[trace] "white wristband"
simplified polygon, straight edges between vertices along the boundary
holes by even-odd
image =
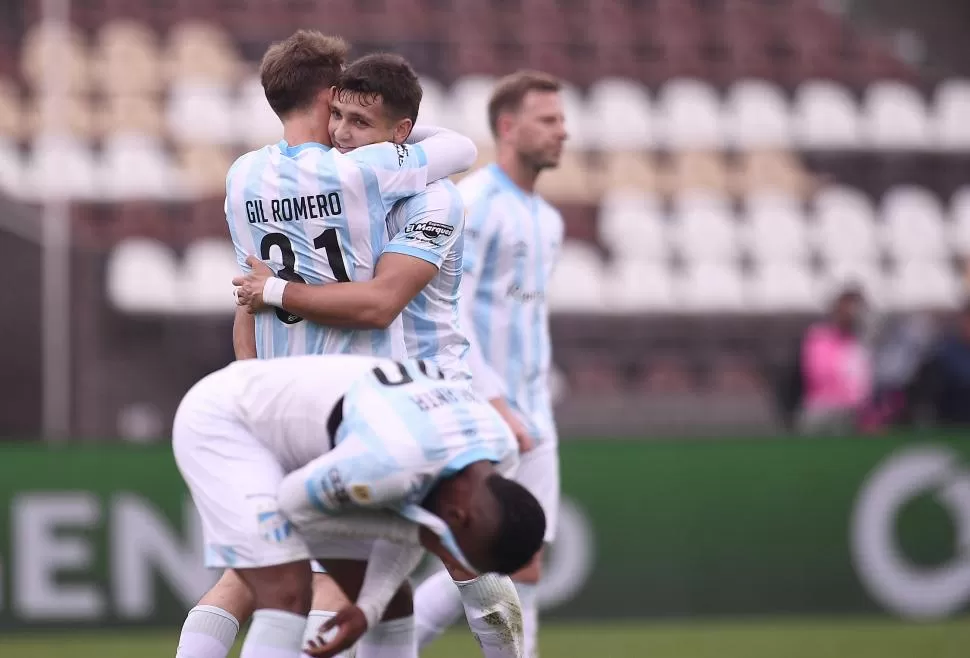
[[[264,304],[280,308],[283,306],[283,295],[287,282],[277,277],[270,277],[265,280],[264,286],[262,292],[262,296]]]

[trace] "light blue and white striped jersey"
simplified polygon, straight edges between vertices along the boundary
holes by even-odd
[[[495,163],[463,179],[459,185],[467,209],[463,275],[460,306],[463,327],[471,340],[469,359],[476,388],[488,398],[504,397],[512,409],[517,412],[537,444],[557,441],[550,389],[552,357],[546,292],[564,238],[564,226],[560,213],[537,195],[527,193],[513,183]]]
[[[462,272],[465,212],[462,197],[453,183],[444,179],[430,183],[425,191],[398,202],[387,217],[389,235],[393,236],[383,252],[409,255],[426,261],[438,267],[438,272],[425,288],[406,306],[402,314],[404,334],[408,357],[429,361],[438,367],[448,378],[467,379],[472,376],[467,362],[468,340],[460,327],[458,301]]]
[[[270,263],[280,278],[312,284],[370,280],[376,262],[388,239],[383,220],[396,202],[423,190],[428,182],[427,158],[421,145],[374,144],[343,154],[322,144],[308,143],[293,147],[282,141],[239,157],[227,175],[226,215],[239,266],[246,272],[245,258],[252,254]],[[329,327],[308,322],[279,308],[256,315],[256,354],[261,358],[324,353],[350,353],[396,357],[405,356],[400,319],[384,330],[352,330]]]

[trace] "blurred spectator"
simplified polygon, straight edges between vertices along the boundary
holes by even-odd
[[[935,424],[946,426],[970,426],[970,302],[966,302],[958,317],[955,330],[942,338],[927,360],[913,387],[912,394],[917,405],[923,410],[928,412]]]
[[[799,432],[811,434],[849,432],[855,428],[858,414],[870,397],[872,390],[872,362],[870,350],[861,337],[867,303],[861,289],[847,286],[836,298],[829,318],[810,326],[801,344],[800,357],[802,393],[798,422]]]

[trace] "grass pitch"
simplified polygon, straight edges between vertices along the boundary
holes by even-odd
[[[785,620],[765,621],[547,625],[541,633],[542,658],[625,658],[629,657],[660,658],[965,658],[970,650],[970,619],[932,624],[905,624],[891,621],[825,620]],[[178,631],[168,632],[82,632],[75,634],[64,632],[41,635],[7,634],[0,636],[0,657],[9,658],[173,658]],[[476,658],[482,654],[467,631],[451,631],[423,654],[422,658]]]

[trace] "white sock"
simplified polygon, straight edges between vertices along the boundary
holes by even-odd
[[[239,623],[230,613],[215,606],[199,605],[190,610],[181,630],[176,658],[225,658],[232,647],[239,629]]]
[[[422,649],[458,620],[462,613],[462,602],[458,588],[446,570],[440,570],[419,585],[414,595],[414,615],[418,646]]]
[[[538,617],[537,594],[537,585],[529,583],[517,583],[515,585],[519,598],[522,612],[523,630],[523,654],[525,658],[538,658],[539,654],[538,639]]]
[[[251,625],[243,645],[240,658],[299,658],[303,655],[301,641],[307,622],[307,617],[287,611],[270,609],[261,609],[254,613]]]
[[[314,640],[318,637],[320,626],[337,614],[335,612],[319,610],[311,610],[307,618],[307,622],[302,640],[302,647],[306,648],[310,640]],[[355,646],[335,656],[334,658],[355,658],[356,654],[356,644]],[[336,632],[334,629],[325,634],[324,639],[330,639]]]
[[[458,585],[468,625],[477,639],[485,658],[523,658],[523,649],[522,612],[517,592],[513,583],[509,577],[495,574],[485,574],[473,580],[459,583]]]
[[[356,658],[418,658],[418,651],[416,639],[414,617],[409,617],[380,622],[367,632],[360,641],[357,646]]]

